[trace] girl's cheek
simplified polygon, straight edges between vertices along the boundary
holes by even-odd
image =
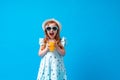
[[[57,33],[58,32],[54,32],[56,36]]]

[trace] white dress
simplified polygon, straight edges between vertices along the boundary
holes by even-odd
[[[64,56],[60,55],[60,52],[59,54],[57,50],[53,51],[55,52],[50,52],[48,51],[41,59],[40,67],[38,73],[37,80],[67,80],[66,71],[64,66],[63,57]],[[43,42],[43,38],[40,38],[39,43],[40,45],[45,44]],[[62,38],[61,43],[64,47],[65,44],[65,40],[66,39]]]

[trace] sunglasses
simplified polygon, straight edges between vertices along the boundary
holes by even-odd
[[[45,29],[48,31],[50,31],[52,29],[54,31],[58,30],[58,27],[57,26],[53,27],[49,27],[49,26]]]

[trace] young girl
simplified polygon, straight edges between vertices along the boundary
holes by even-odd
[[[61,40],[60,35],[61,26],[60,24],[57,20],[53,19],[48,19],[50,20],[46,20],[43,24],[42,27],[45,33],[45,38],[43,39],[44,38],[40,38],[39,43],[40,44],[39,55],[42,57],[39,70],[37,80],[67,80],[66,71],[64,66],[63,57],[65,54],[64,46],[65,44],[65,40],[63,37]]]

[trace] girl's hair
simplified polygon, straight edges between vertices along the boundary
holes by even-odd
[[[55,24],[58,28],[57,32],[55,36],[55,39],[57,43],[60,48],[64,48],[63,47],[60,42],[61,41],[60,34],[60,26],[54,21],[49,21],[45,23],[44,27],[52,23],[56,23]],[[45,49],[47,43],[50,37],[48,35],[46,29],[44,30],[45,32],[44,44],[41,49],[41,50]]]

